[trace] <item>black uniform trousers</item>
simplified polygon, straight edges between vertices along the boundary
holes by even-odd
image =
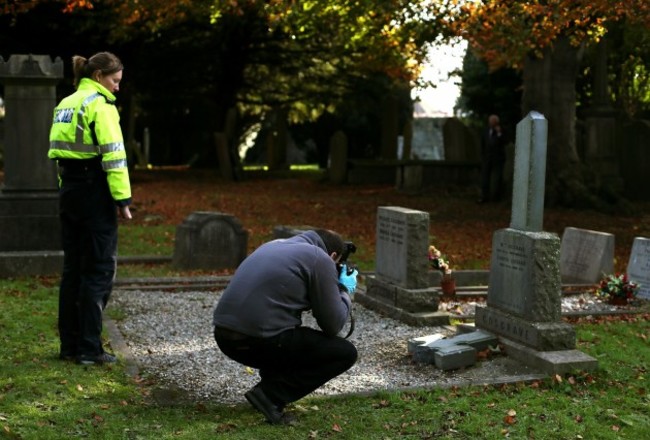
[[[336,336],[327,336],[322,332],[308,327],[299,327],[285,331],[276,336],[265,338],[256,338],[217,328],[214,330],[216,343],[225,355],[240,363],[259,370],[261,380],[257,385],[272,402],[281,409],[290,403],[302,398],[333,378],[348,370],[357,361],[357,348],[346,339]]]
[[[61,183],[60,192],[60,215],[64,256],[64,264],[59,292],[59,309],[58,326],[61,344],[60,349],[62,356],[95,356],[104,352],[101,340],[102,324],[102,315],[110,296],[116,271],[117,237],[117,210],[109,190],[106,173],[102,170],[100,159],[90,160],[59,160]]]
[[[503,188],[503,176],[505,159],[499,156],[485,156],[482,161],[481,168],[481,199],[484,201],[500,201]]]
[[[505,152],[505,139],[504,135],[499,136],[487,129],[483,135],[481,150],[482,161],[481,172],[481,197],[482,201],[499,201],[503,190],[503,174],[506,157]]]

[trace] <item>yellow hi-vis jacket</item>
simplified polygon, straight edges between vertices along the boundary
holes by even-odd
[[[63,99],[55,109],[52,127],[50,133],[50,144],[48,155],[49,159],[91,159],[101,155],[102,168],[106,172],[111,195],[118,205],[130,205],[131,191],[124,142],[119,120],[119,114],[115,105],[115,96],[99,83],[89,78],[82,78],[76,92]]]

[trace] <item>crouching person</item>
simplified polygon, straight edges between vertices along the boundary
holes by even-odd
[[[213,319],[215,339],[223,354],[242,364],[259,370],[261,381],[244,394],[248,402],[272,424],[287,424],[292,422],[292,416],[284,412],[285,406],[307,395],[330,380],[351,368],[357,360],[357,350],[353,344],[337,334],[342,330],[350,316],[351,300],[357,285],[357,270],[348,275],[345,267],[338,273],[337,264],[344,250],[344,243],[341,236],[331,230],[308,230],[291,238],[274,240],[260,246],[241,263],[215,307]],[[320,330],[302,326],[302,312],[311,310]]]

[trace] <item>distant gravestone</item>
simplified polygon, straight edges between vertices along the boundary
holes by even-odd
[[[454,117],[446,118],[443,128],[444,152],[444,159],[447,161],[469,161],[480,162],[480,141],[477,135],[459,119]]]
[[[566,283],[596,283],[606,274],[612,273],[614,269],[614,253],[615,239],[614,235],[607,233],[571,227],[566,227],[562,236],[560,255],[561,280]]]
[[[366,291],[358,294],[357,300],[366,306],[413,325],[429,324],[437,320],[445,320],[439,323],[448,323],[448,315],[440,316],[435,315],[438,309],[439,297],[437,289],[430,287],[427,255],[429,239],[429,213],[401,207],[379,207],[377,213],[375,258],[376,262],[375,276],[366,278]]]
[[[627,268],[627,273],[630,280],[639,284],[638,297],[648,299],[650,299],[650,239],[641,237],[636,237],[634,240]]]
[[[517,126],[511,224],[509,228],[499,230],[494,233],[493,239],[487,302],[487,307],[477,307],[475,318],[477,328],[492,332],[499,336],[509,355],[531,365],[553,373],[561,373],[579,369],[591,368],[598,364],[596,360],[574,349],[576,344],[575,330],[568,324],[561,321],[561,285],[559,265],[560,257],[560,240],[557,234],[542,231],[545,179],[547,122],[543,115],[531,111]]]
[[[211,270],[237,268],[247,255],[247,247],[248,235],[236,218],[230,215],[216,212],[194,212],[187,217],[182,224],[176,227],[175,247],[172,264],[175,268],[184,269],[204,269]]]
[[[415,118],[413,121],[413,128],[411,144],[411,156],[404,159],[439,160],[444,159],[443,128],[445,118]]]

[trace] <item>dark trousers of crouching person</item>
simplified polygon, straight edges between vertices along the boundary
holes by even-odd
[[[298,327],[268,338],[257,338],[215,327],[214,336],[221,351],[230,358],[242,364],[259,370],[261,381],[256,385],[281,412],[287,404],[296,401],[310,393],[330,380],[346,371],[353,366],[357,358],[357,348],[346,339],[336,336],[327,336],[322,332],[308,327]]]

